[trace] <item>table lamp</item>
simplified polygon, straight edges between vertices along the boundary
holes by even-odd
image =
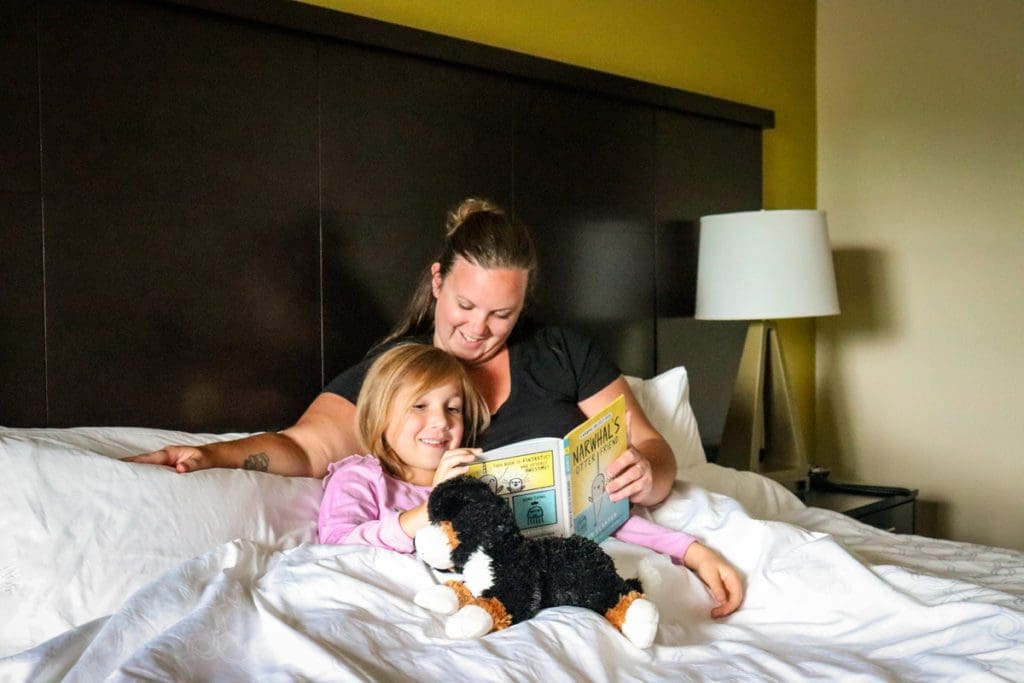
[[[701,217],[695,318],[705,320],[750,320],[716,462],[720,465],[759,472],[801,492],[806,487],[808,463],[787,377],[784,356],[774,319],[836,315],[839,309],[825,213],[813,210],[777,210],[739,212]]]

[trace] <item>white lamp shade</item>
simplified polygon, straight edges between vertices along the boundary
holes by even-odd
[[[695,318],[711,320],[757,320],[834,315],[839,313],[839,308],[825,212],[813,210],[774,210],[741,212],[701,217]]]

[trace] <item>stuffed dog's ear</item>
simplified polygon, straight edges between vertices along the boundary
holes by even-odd
[[[457,540],[455,545],[450,544],[452,568],[461,573],[468,558],[478,549],[507,544],[511,536],[520,534],[512,510],[505,500],[492,492],[486,484],[468,475],[463,475],[440,483],[432,492],[428,501],[428,514],[431,524],[448,523]]]
[[[461,475],[438,484],[433,490],[429,498],[427,510],[429,519],[432,523],[454,520],[463,509],[496,499],[502,502],[490,489],[487,485],[475,478],[468,475]]]

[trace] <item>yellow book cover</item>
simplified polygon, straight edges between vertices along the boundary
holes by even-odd
[[[479,461],[470,466],[469,474],[487,482],[493,491],[504,497],[512,507],[517,523],[524,534],[531,537],[581,535],[600,542],[624,523],[629,513],[628,499],[612,504],[604,490],[607,466],[626,449],[625,402],[621,395],[607,407],[580,425],[563,438],[539,438],[522,441],[483,453]]]
[[[629,499],[612,502],[606,490],[608,466],[625,451],[628,445],[624,399],[621,395],[608,406],[568,434],[565,438],[565,447],[571,519],[575,533],[599,542],[606,538],[625,522],[629,515]]]

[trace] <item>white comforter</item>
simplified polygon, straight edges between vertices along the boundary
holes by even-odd
[[[314,544],[310,533],[318,483],[235,471],[182,476],[157,468],[121,463],[109,457],[133,451],[139,440],[82,450],[20,432],[0,430],[0,470],[15,475],[1,495],[14,516],[4,516],[0,584],[0,680],[452,680],[593,681],[854,680],[1024,680],[1024,553],[885,533],[827,511],[810,509],[767,479],[706,464],[687,469],[668,500],[650,513],[657,522],[691,531],[730,559],[745,575],[748,596],[738,613],[717,622],[708,617],[711,601],[696,577],[661,558],[611,540],[605,544],[624,574],[640,573],[663,616],[655,646],[644,652],[633,647],[599,615],[579,608],[548,609],[532,620],[475,641],[453,642],[444,636],[442,618],[414,605],[412,595],[438,578],[417,559],[380,549]],[[220,517],[253,506],[247,538],[218,541],[191,559],[175,558],[175,534],[194,545],[235,529],[190,528],[211,515]],[[112,527],[138,547],[108,548],[98,536]],[[260,495],[273,496],[275,508],[268,513],[248,491],[242,499],[232,496],[255,481]],[[60,572],[51,567],[57,552],[36,542],[43,535],[62,557],[81,562]],[[74,528],[92,507],[100,510],[85,538]],[[170,504],[160,496],[168,489],[181,510],[150,509]],[[165,519],[164,529],[132,526],[139,518],[144,526]],[[64,585],[42,586],[55,571]],[[46,554],[47,561],[33,564],[29,554]],[[146,575],[163,562],[167,573]],[[133,572],[133,560],[147,572]]]

